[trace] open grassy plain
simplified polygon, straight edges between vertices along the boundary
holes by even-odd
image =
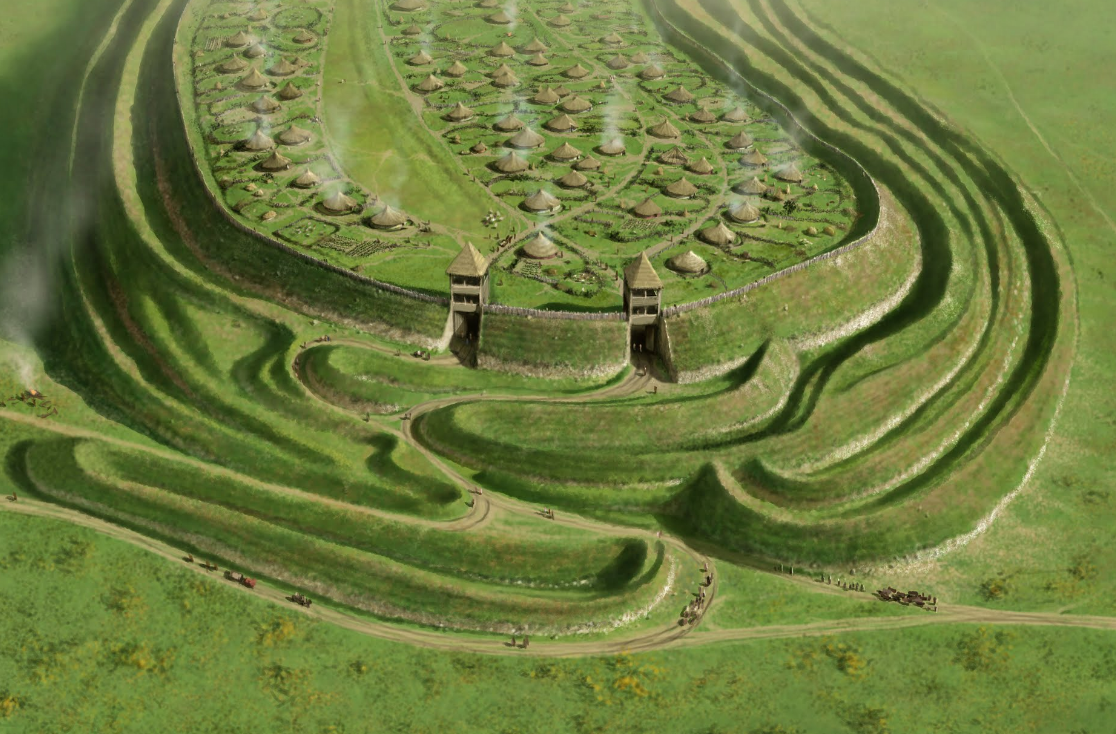
[[[1104,539],[1111,525],[1109,370],[1108,171],[1082,150],[1105,150],[1111,115],[1078,46],[1104,46],[1103,22],[1058,28],[953,1],[933,9],[903,0],[895,17],[875,3],[742,0],[654,0],[615,19],[630,52],[662,33],[673,73],[704,76],[771,130],[804,130],[850,154],[879,185],[883,233],[862,247],[704,311],[688,311],[666,322],[683,385],[662,380],[668,365],[644,363],[615,377],[537,377],[469,371],[440,355],[427,362],[407,355],[442,334],[444,307],[361,286],[272,248],[221,217],[192,166],[169,59],[186,0],[49,3],[6,16],[27,29],[0,50],[0,85],[14,104],[0,113],[13,138],[0,152],[12,175],[0,203],[3,265],[0,373],[0,487],[20,500],[0,503],[0,728],[13,731],[693,731],[697,732],[1104,731],[1116,681],[1111,653],[1116,558]],[[518,30],[605,74],[593,16],[620,6],[576,7],[569,47],[542,20],[559,11],[555,2],[523,12]],[[573,338],[540,318],[528,334],[490,318],[492,354],[519,363],[526,342],[556,337],[555,363],[579,357]],[[939,613],[882,603],[816,580],[820,573],[849,578],[930,591],[940,599]],[[678,612],[698,591],[703,562],[714,570],[708,609],[695,625],[678,625]],[[253,593],[179,560],[187,553],[260,578]],[[1016,37],[1031,38],[1062,66],[1028,67],[1008,48]],[[444,22],[496,43],[477,8],[438,4],[462,14]],[[429,16],[377,10],[387,34]],[[281,17],[284,6],[229,4],[230,12]],[[316,600],[311,611],[275,608],[296,590]],[[942,47],[962,55],[956,74],[935,71]],[[585,321],[599,328],[602,353],[625,322]],[[532,632],[530,650],[507,646],[507,634]],[[338,27],[299,17],[333,43]],[[414,41],[391,43],[394,69]],[[1057,110],[1047,108],[1053,88],[1067,89]],[[354,12],[359,0],[341,0],[333,12]],[[360,64],[359,44],[337,62]],[[925,21],[909,34],[902,14]]]

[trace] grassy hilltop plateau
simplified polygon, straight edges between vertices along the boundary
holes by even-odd
[[[1116,505],[1108,456],[1116,443],[1111,245],[1116,238],[1116,99],[1104,75],[1116,8],[1091,0],[1063,13],[1001,0],[507,0],[0,0],[0,90],[4,91],[0,244],[0,732],[676,732],[681,733],[1108,732],[1116,689]]]

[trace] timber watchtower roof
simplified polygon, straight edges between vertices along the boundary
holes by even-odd
[[[662,289],[662,283],[645,253],[641,253],[638,259],[629,265],[624,272],[625,282],[629,288],[652,289]]]
[[[486,272],[488,263],[471,242],[468,241],[447,269],[446,273],[451,276],[482,277]]]

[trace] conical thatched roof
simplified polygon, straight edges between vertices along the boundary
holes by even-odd
[[[599,39],[601,43],[608,45],[620,45],[624,43],[623,38],[618,35],[617,33],[613,32]]]
[[[662,122],[649,128],[647,132],[656,137],[665,139],[672,138],[678,138],[681,134],[679,130],[664,118]]]
[[[233,48],[246,47],[252,43],[254,39],[245,32],[241,31],[225,39],[225,46]]]
[[[278,95],[281,99],[289,101],[300,97],[304,94],[299,88],[295,86],[289,81],[278,93]]]
[[[493,78],[492,83],[494,86],[502,88],[507,88],[515,86],[519,84],[519,80],[514,74],[508,73],[503,73]]]
[[[545,87],[541,89],[532,97],[527,101],[537,104],[554,104],[558,102],[560,98],[556,92],[550,87]]]
[[[647,81],[659,79],[664,77],[665,73],[662,68],[655,64],[651,64],[640,71],[639,76],[642,79]]]
[[[577,170],[571,170],[557,180],[557,183],[564,188],[579,188],[583,187],[588,183],[588,179]]]
[[[433,58],[424,50],[420,50],[419,52],[407,60],[408,65],[417,66],[427,65],[433,62]]]
[[[488,263],[471,242],[467,242],[459,253],[451,263],[446,272],[447,275],[469,277],[482,277],[487,270]]]
[[[443,82],[434,75],[432,73],[416,86],[416,89],[421,92],[428,93],[436,91],[441,89],[445,86]]]
[[[625,282],[629,288],[640,289],[660,289],[662,284],[646,254],[642,251],[638,258],[624,269]]]
[[[690,115],[689,119],[700,124],[709,124],[716,121],[716,116],[706,108],[702,108]]]
[[[261,8],[259,8],[248,16],[248,20],[254,22],[262,22],[268,20],[268,13]]]
[[[514,49],[505,42],[502,41],[488,51],[490,56],[499,58],[504,57],[512,57],[515,53]]]
[[[497,121],[493,126],[494,129],[501,132],[511,132],[523,129],[526,124],[514,114],[510,114],[505,117]]]
[[[684,177],[683,177],[663,188],[664,193],[675,198],[691,198],[698,193],[698,188]]]
[[[711,244],[721,246],[732,244],[736,239],[736,235],[722,222],[717,222],[716,224],[700,231],[698,237]]]
[[[513,69],[505,63],[502,63],[497,67],[486,74],[491,78],[495,78],[500,76],[509,74],[514,75]]]
[[[679,147],[675,146],[664,152],[659,158],[660,161],[669,165],[688,165],[690,161],[683,151]]]
[[[532,41],[525,45],[522,49],[525,53],[545,53],[550,49],[536,36]]]
[[[539,67],[549,65],[549,62],[542,53],[535,53],[532,57],[528,59],[526,63],[533,66]]]
[[[553,88],[553,90],[560,98],[564,98],[570,95],[573,92],[563,85],[560,85]]]
[[[748,121],[749,117],[742,107],[738,106],[723,115],[721,119],[726,122],[735,123],[743,123]]]
[[[571,23],[570,19],[563,14],[560,14],[554,18],[549,21],[549,24],[554,27],[568,27]]]
[[[539,232],[522,246],[522,253],[528,258],[541,260],[556,257],[559,253],[557,246],[543,233]]]
[[[407,216],[390,205],[386,205],[384,209],[369,219],[369,223],[375,228],[388,230],[401,228],[407,224]]]
[[[309,44],[316,40],[316,36],[312,33],[305,29],[301,29],[293,38],[294,42],[301,44]]]
[[[412,24],[406,28],[402,32],[402,34],[408,36],[417,36],[422,34],[422,28],[416,24]]]
[[[713,172],[714,168],[704,156],[698,161],[687,166],[688,170],[694,173],[702,175],[707,175]]]
[[[468,68],[458,60],[455,60],[451,65],[444,70],[444,75],[455,78],[463,76],[468,72]]]
[[[575,95],[565,100],[560,106],[563,111],[575,114],[582,113],[591,110],[593,106],[591,102],[579,96]]]
[[[667,267],[670,269],[683,274],[700,274],[708,271],[708,265],[705,260],[691,250],[670,258],[666,263]]]
[[[630,66],[630,62],[623,56],[619,54],[606,61],[606,66],[613,70],[622,70],[627,68]]]
[[[529,211],[534,212],[553,212],[558,210],[561,206],[561,201],[544,189],[540,189],[534,194],[526,198],[523,203],[523,207]]]
[[[350,212],[357,206],[357,202],[352,198],[345,194],[339,191],[335,191],[322,201],[322,207],[329,212],[338,213],[346,213]]]
[[[257,99],[250,105],[253,110],[261,114],[270,114],[276,111],[281,107],[280,103],[265,95]]]
[[[615,156],[624,155],[626,152],[626,147],[621,138],[613,138],[613,139],[605,143],[598,147],[598,152],[604,155],[611,156]]]
[[[500,6],[499,0],[482,0],[478,3],[478,7],[485,9],[491,9],[496,8]]]
[[[286,130],[279,134],[278,139],[282,144],[290,146],[305,144],[310,141],[312,136],[310,132],[297,126],[292,124]]]
[[[749,203],[745,202],[741,202],[733,207],[727,212],[727,216],[734,221],[744,223],[754,222],[759,219],[761,215],[758,209]]]
[[[692,102],[695,96],[681,85],[664,95],[664,99],[671,102],[681,104]]]
[[[507,13],[502,10],[486,17],[486,21],[493,24],[504,25],[512,24],[513,20]]]
[[[263,46],[258,43],[255,43],[244,52],[245,57],[253,59],[259,58],[266,55],[267,51]]]
[[[278,153],[277,151],[273,151],[271,155],[264,161],[260,165],[261,169],[268,171],[278,171],[290,168],[292,161]]]
[[[750,195],[762,195],[767,191],[768,187],[756,177],[739,184],[734,188],[737,192]]]
[[[288,76],[298,71],[298,67],[286,59],[284,58],[268,69],[268,74],[275,76]]]
[[[454,106],[444,117],[451,122],[460,122],[474,118],[474,111],[459,101]]]
[[[793,162],[775,172],[775,178],[782,181],[796,183],[800,183],[803,179],[803,175]]]
[[[578,63],[562,72],[567,78],[578,79],[588,76],[592,72]]]
[[[320,178],[311,170],[308,168],[292,182],[292,185],[299,188],[312,188],[320,183]]]
[[[488,152],[488,147],[483,141],[479,141],[469,150],[475,154],[482,154]]]
[[[649,60],[649,58],[645,52],[639,51],[631,57],[631,62],[635,64],[646,64]]]
[[[571,3],[568,2],[558,8],[559,12],[564,13],[572,13],[576,12],[576,7]]]
[[[232,58],[222,62],[215,67],[218,72],[224,74],[238,73],[248,67],[248,62],[238,56]]]
[[[659,217],[662,213],[662,209],[654,202],[652,198],[647,198],[632,209],[632,213],[637,216],[643,218]]]
[[[405,12],[412,12],[424,9],[427,6],[423,0],[397,0],[391,7],[393,10]]]
[[[261,129],[257,129],[254,134],[242,142],[242,146],[245,150],[256,151],[269,150],[275,146],[273,139],[264,133]]]
[[[518,173],[528,170],[529,166],[528,161],[514,152],[510,152],[505,155],[491,164],[496,171],[507,174]]]
[[[549,154],[551,158],[556,161],[572,161],[580,158],[582,154],[580,150],[571,145],[567,142],[565,142]]]
[[[595,170],[599,169],[601,165],[599,161],[591,156],[587,156],[574,164],[573,168],[578,171]]]
[[[254,68],[239,80],[238,85],[245,89],[259,89],[267,86],[268,82],[264,76],[260,73],[258,69]]]
[[[740,131],[729,140],[726,144],[727,148],[735,150],[742,150],[752,145],[754,141],[750,135],[743,131]]]
[[[741,157],[740,162],[743,165],[755,167],[765,166],[768,162],[768,158],[757,150],[752,150]]]
[[[770,200],[780,202],[787,200],[787,195],[782,190],[775,186],[773,186],[768,188],[765,194]]]
[[[577,129],[577,125],[569,115],[564,113],[550,120],[545,123],[545,127],[550,130],[556,132],[569,132]]]

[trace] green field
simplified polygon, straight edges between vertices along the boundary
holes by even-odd
[[[0,728],[5,731],[616,732],[1103,732],[1114,689],[1115,552],[1105,540],[1112,526],[1108,245],[1112,236],[1111,98],[1097,79],[1113,11],[1095,2],[1074,17],[1021,12],[998,0],[940,4],[797,0],[667,0],[574,7],[567,32],[549,25],[562,0],[519,9],[514,29],[482,20],[499,9],[442,3],[412,14],[362,0],[250,5],[189,0],[11,4],[0,32],[0,87],[6,94],[0,214],[0,450],[3,456],[0,532]],[[589,176],[626,181],[581,221],[571,200],[548,226],[564,257],[531,268],[510,248],[492,273],[495,300],[584,311],[617,308],[616,270],[649,246],[673,304],[716,294],[835,246],[877,219],[869,176],[879,190],[879,229],[863,246],[718,304],[665,319],[669,358],[627,361],[624,320],[555,320],[486,313],[477,350],[479,370],[437,353],[428,362],[409,353],[439,344],[446,305],[408,298],[317,267],[234,226],[209,198],[314,208],[276,183],[225,186],[190,163],[202,114],[223,118],[203,158],[232,160],[241,178],[258,162],[222,141],[242,134],[242,98],[180,109],[176,78],[201,84],[226,50],[192,51],[249,24],[267,40],[262,69],[289,54],[307,63],[295,80],[324,94],[308,156],[335,159],[355,198],[393,187],[408,214],[433,221],[428,246],[381,249],[358,261],[327,247],[329,263],[439,294],[446,261],[466,236],[491,252],[478,217],[502,207],[501,233],[536,220],[518,208],[526,183],[496,177],[482,156],[458,154],[479,140],[495,150],[503,105],[579,62],[594,72],[587,82],[561,79],[597,105],[576,118],[590,136],[604,124],[598,88],[615,53],[598,38],[616,29],[627,53],[650,52],[668,68],[667,82],[636,81],[637,66],[616,73],[629,150]],[[714,214],[713,198],[654,200],[671,213],[630,241],[623,211],[678,174],[635,134],[666,111],[726,185],[740,165],[715,143],[730,125],[689,123],[696,106],[667,107],[657,100],[679,83],[723,109],[744,106],[757,147],[779,163],[795,155],[813,178],[834,178],[833,191],[792,188],[799,218],[855,199],[862,214],[800,252],[747,250],[771,264],[669,241],[670,226],[700,226]],[[517,48],[540,36],[550,67],[510,58],[521,85],[499,92],[470,60],[503,38]],[[459,57],[471,73],[416,105],[404,88],[430,73],[404,63],[426,42],[438,68]],[[884,603],[818,578],[931,592],[938,612]],[[676,276],[658,265],[684,248],[703,255],[724,282]],[[268,219],[296,251],[345,219],[322,215],[318,224]],[[703,562],[714,570],[710,607],[695,625],[679,624],[679,610],[699,592]],[[260,579],[250,593],[180,560],[187,554]],[[464,94],[486,125],[448,126],[440,115]],[[561,166],[541,161],[566,136],[548,133],[527,180],[551,180]],[[286,37],[305,27],[322,42],[296,49]],[[527,103],[517,114],[534,128],[549,118]],[[315,599],[308,613],[283,598],[296,591]],[[403,157],[376,158],[389,138]],[[529,630],[530,650],[505,644]],[[351,214],[352,235],[373,232]]]

